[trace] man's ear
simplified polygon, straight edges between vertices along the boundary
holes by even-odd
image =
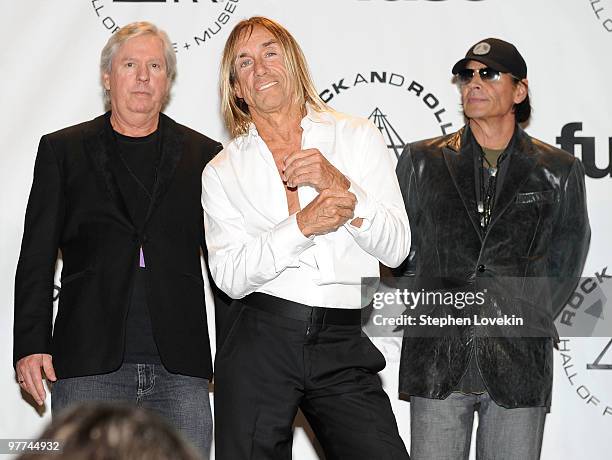
[[[516,84],[514,98],[514,102],[515,104],[519,104],[524,101],[528,94],[528,80],[526,79],[522,79],[521,81]]]
[[[110,91],[110,75],[106,73],[104,73],[102,79],[105,90]]]
[[[243,99],[243,95],[241,91],[240,86],[238,83],[234,83],[233,87],[236,97],[240,99]]]

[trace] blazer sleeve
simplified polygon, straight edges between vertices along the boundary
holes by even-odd
[[[64,217],[64,209],[65,203],[61,171],[58,160],[48,136],[42,136],[35,163],[33,182],[27,205],[22,243],[16,273],[14,303],[14,337],[13,364],[23,357],[35,353],[51,353],[54,275],[59,243]]]
[[[551,237],[551,251],[549,259],[549,272],[551,285],[553,314],[555,318],[560,314],[579,281],[587,257],[591,235],[587,209],[584,168],[580,160],[575,159],[561,192],[559,213]]]
[[[205,167],[223,148],[221,143],[216,142],[212,148],[206,148],[203,154],[203,156],[205,159],[203,167]],[[206,255],[205,259],[207,264],[208,264],[207,250],[203,218],[203,210],[202,208],[200,223],[201,223],[200,228],[201,229],[200,236],[200,246],[204,255]]]

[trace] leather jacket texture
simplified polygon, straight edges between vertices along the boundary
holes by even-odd
[[[506,315],[528,316],[528,324],[517,334],[505,334],[486,326],[456,326],[450,333],[430,335],[404,333],[399,380],[399,394],[444,399],[457,387],[471,360],[475,359],[487,390],[496,403],[508,408],[542,406],[550,406],[553,370],[553,346],[558,339],[553,319],[562,309],[575,288],[583,269],[590,241],[590,230],[587,212],[583,166],[579,160],[565,152],[529,136],[517,125],[509,147],[508,164],[486,230],[482,231],[476,196],[474,156],[479,154],[479,147],[468,126],[452,134],[407,145],[397,164],[397,174],[410,222],[412,238],[410,255],[394,272],[401,287],[417,290],[437,279],[441,284],[478,290],[484,286],[498,290],[481,305],[470,308],[448,308],[443,312],[457,316],[499,317]],[[424,312],[434,316],[442,315],[439,305]]]

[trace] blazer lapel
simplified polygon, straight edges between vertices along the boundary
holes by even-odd
[[[156,175],[151,202],[145,218],[145,226],[157,206],[158,206],[172,179],[183,152],[184,144],[183,136],[178,129],[176,122],[162,113],[160,113],[160,125],[161,141],[160,143],[161,153]]]
[[[116,170],[122,170],[116,166],[117,159],[116,148],[110,124],[110,112],[109,112],[93,120],[85,130],[84,135],[84,146],[85,152],[89,157],[99,182],[100,187],[105,191],[108,197],[114,204],[119,211],[119,215],[123,218],[125,224],[133,226],[128,209],[124,200],[116,175]]]
[[[500,191],[492,211],[490,228],[494,225],[497,220],[514,200],[523,183],[528,179],[529,175],[537,163],[534,147],[531,141],[521,128],[517,126],[517,130],[515,138],[510,145],[511,153],[508,159],[510,162]]]
[[[473,152],[469,134],[469,128],[467,127],[459,131],[452,137],[447,145],[442,149],[446,164],[457,191],[461,198],[465,209],[474,229],[482,241],[481,229],[475,196],[475,180]]]

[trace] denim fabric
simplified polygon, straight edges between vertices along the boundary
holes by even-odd
[[[133,403],[157,412],[179,431],[207,459],[212,441],[212,420],[207,379],[170,373],[162,365],[124,363],[118,370],[107,374],[60,379],[54,383],[51,390],[52,412],[54,416],[74,404],[85,401],[116,401]]]
[[[479,420],[476,438],[476,459],[481,460],[538,460],[540,456],[546,413],[546,407],[536,407],[508,409],[496,404],[487,392],[476,394],[468,394],[453,392],[444,400],[410,397],[411,423],[411,456],[413,460],[467,460],[469,456],[474,415],[477,411]]]

